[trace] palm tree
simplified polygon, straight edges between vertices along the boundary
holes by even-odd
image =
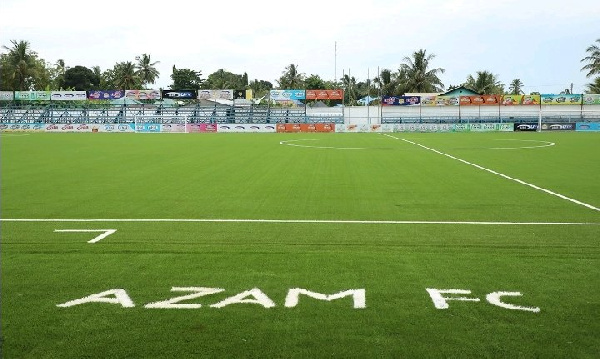
[[[584,66],[582,67],[581,71],[588,71],[586,77],[590,78],[595,75],[600,74],[600,39],[597,39],[595,42],[599,44],[594,44],[590,46],[585,50],[589,55],[582,59],[581,62],[589,62]]]
[[[30,49],[30,45],[28,41],[22,41],[11,40],[12,47],[2,46],[2,48],[9,51],[7,58],[8,75],[13,84],[13,88],[17,90],[29,90],[34,80],[33,79],[37,72],[37,54]]]
[[[430,61],[436,58],[434,54],[427,55],[426,50],[422,49],[413,53],[412,57],[406,57],[402,60],[406,63],[401,64],[398,73],[402,84],[407,92],[427,93],[430,92],[443,92],[444,86],[438,76],[446,71],[442,68],[436,68],[430,69]]]
[[[291,64],[284,69],[286,70],[282,72],[282,75],[278,81],[280,89],[300,89],[304,88],[304,74],[298,72],[298,65]]]
[[[135,89],[142,84],[136,73],[135,65],[131,62],[122,62],[115,65],[114,69],[115,81],[115,86],[120,89],[126,90],[127,89]]]
[[[342,78],[342,85],[344,89],[344,94],[349,105],[355,105],[357,100],[357,95],[356,93],[357,85],[355,77],[351,77],[350,75],[345,74]]]
[[[587,90],[586,92],[590,94],[599,94],[600,92],[600,77],[596,77],[594,81],[594,82],[591,83],[586,85],[587,86]]]
[[[158,70],[155,67],[156,64],[161,63],[158,61],[152,62],[149,54],[143,54],[135,59],[139,60],[135,67],[135,75],[140,79],[142,87],[148,84],[154,84],[157,78],[160,74]]]
[[[517,95],[523,94],[525,92],[521,89],[524,85],[520,79],[513,79],[509,86],[509,90],[510,94]]]
[[[381,96],[393,96],[397,85],[396,80],[393,75],[391,70],[387,69],[382,69],[378,78],[377,76],[373,81],[379,88]]]
[[[466,82],[464,86],[476,92],[483,94],[504,94],[504,86],[497,78],[497,76],[488,71],[476,71],[477,77],[475,78],[471,75],[468,76]]]

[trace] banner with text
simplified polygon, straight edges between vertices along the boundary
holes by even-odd
[[[157,100],[161,98],[161,94],[159,90],[125,90],[125,97],[130,99],[139,100]]]
[[[125,94],[124,91],[120,90],[97,90],[95,91],[87,91],[87,98],[90,100],[111,100],[123,98]]]
[[[213,100],[217,99],[228,100],[234,100],[234,89],[209,89],[207,90],[199,90],[197,99]]]
[[[382,96],[382,106],[412,106],[421,104],[421,98],[418,96]]]
[[[582,104],[582,99],[583,95],[579,94],[562,94],[558,95],[548,94],[541,94],[541,103],[544,105],[577,105]]]

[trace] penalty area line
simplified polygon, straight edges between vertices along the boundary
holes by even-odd
[[[168,218],[146,219],[142,218],[116,219],[50,219],[42,218],[38,219],[16,218],[1,218],[0,222],[193,222],[216,223],[263,223],[314,224],[379,224],[402,225],[418,225],[422,224],[439,225],[503,225],[526,226],[536,226],[549,225],[553,226],[568,225],[600,225],[600,223],[584,222],[521,222],[499,221],[421,221],[379,220],[321,220],[299,219],[186,219]]]

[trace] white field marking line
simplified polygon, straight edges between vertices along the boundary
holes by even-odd
[[[501,222],[487,221],[410,221],[388,220],[341,220],[279,219],[187,219],[167,218],[157,219],[145,218],[137,219],[133,218],[125,219],[48,219],[44,218],[40,219],[31,219],[23,218],[19,219],[11,218],[0,218],[0,222],[190,222],[213,223],[285,223],[300,224],[304,223],[311,224],[427,224],[450,225],[543,225],[600,225],[600,223],[588,222],[509,222],[505,221]],[[113,231],[111,230],[54,230],[57,231]]]
[[[0,137],[19,137],[28,136],[31,134],[27,133],[23,134],[7,133],[2,133],[4,132],[0,133]]]
[[[59,230],[61,229],[55,229],[54,232],[105,232],[90,240],[86,243],[95,243],[99,241],[116,232],[118,230],[114,229],[65,229]]]
[[[294,140],[280,141],[280,145],[285,145],[298,147],[309,148],[329,149],[346,150],[362,150],[367,148],[358,148],[342,147],[320,146],[316,146],[302,145],[290,143],[288,142],[305,141],[318,141],[318,139],[297,139],[299,140]]]
[[[555,146],[555,143],[546,141],[536,140],[514,139],[496,139],[494,140],[505,141],[514,141],[533,142],[544,143],[544,145],[535,146],[531,146],[509,147],[493,147],[489,149],[498,150],[507,150],[524,149],[541,148],[546,147]]]
[[[459,158],[453,156],[428,147],[418,143],[405,139],[401,139],[387,134],[383,134],[386,136],[397,140],[401,140],[408,143],[418,146],[427,150],[432,151],[439,154],[461,162],[466,164],[502,177],[519,183],[544,192],[549,194],[571,202],[588,208],[596,211],[600,211],[600,209],[594,206],[549,190],[527,182],[523,181],[481,166]]]

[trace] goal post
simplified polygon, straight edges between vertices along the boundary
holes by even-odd
[[[136,133],[187,133],[189,120],[188,116],[182,115],[134,115],[134,129]]]

